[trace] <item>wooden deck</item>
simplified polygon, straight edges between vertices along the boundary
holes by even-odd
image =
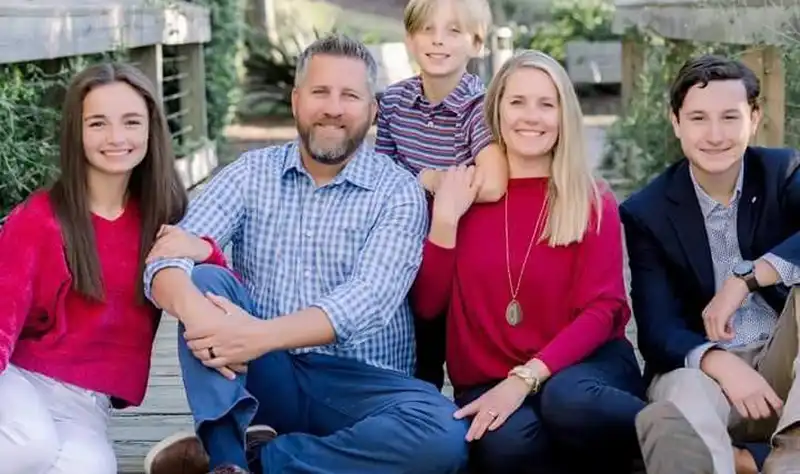
[[[176,431],[192,429],[192,421],[185,397],[177,359],[177,324],[175,319],[169,316],[164,316],[156,340],[148,390],[144,403],[139,407],[115,412],[111,423],[110,434],[115,443],[120,473],[131,474],[143,474],[143,460],[147,452],[153,444]]]

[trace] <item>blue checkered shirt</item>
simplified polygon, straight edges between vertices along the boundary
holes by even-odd
[[[316,352],[358,360],[374,366],[411,374],[415,363],[415,348],[412,315],[406,296],[419,268],[428,222],[426,198],[416,179],[385,156],[364,145],[332,182],[318,188],[302,164],[297,141],[282,145],[251,151],[220,171],[190,205],[180,227],[196,235],[212,237],[222,248],[232,243],[232,266],[240,275],[255,304],[257,318],[274,318],[313,306],[321,309],[328,315],[336,333],[336,342],[327,346],[297,349],[293,352]],[[164,259],[148,265],[144,274],[146,296],[152,299],[150,289],[154,275],[163,268],[180,267],[190,273],[193,265],[188,259]]]
[[[733,268],[743,260],[739,247],[737,228],[737,217],[743,182],[743,167],[740,171],[733,198],[727,207],[719,203],[706,193],[692,175],[692,179],[704,221],[710,249],[715,278],[715,288],[718,292],[723,284],[732,274]],[[731,324],[735,332],[733,340],[719,343],[709,342],[694,349],[687,355],[686,362],[687,367],[698,368],[704,354],[713,347],[729,348],[740,347],[759,341],[765,342],[771,335],[777,322],[778,315],[760,294],[754,292],[749,294],[740,307],[731,318]],[[776,269],[782,282],[789,286],[800,283],[800,268],[770,253],[762,257]]]

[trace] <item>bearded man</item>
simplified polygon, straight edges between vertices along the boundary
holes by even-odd
[[[231,244],[233,270],[207,265],[193,266],[188,259],[169,258],[168,245],[156,243],[144,276],[147,298],[180,321],[178,350],[187,397],[195,423],[195,433],[175,434],[154,447],[145,461],[147,474],[253,473],[457,473],[467,461],[466,424],[453,418],[456,407],[430,384],[412,377],[415,353],[413,324],[407,294],[419,267],[428,224],[426,198],[416,178],[363,142],[376,113],[375,89],[377,65],[363,44],[338,35],[313,42],[299,57],[292,106],[300,138],[292,143],[248,152],[216,175],[192,204],[180,227],[195,236],[195,248],[209,254]]]

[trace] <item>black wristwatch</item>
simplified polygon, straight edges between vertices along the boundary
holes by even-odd
[[[755,267],[753,261],[743,261],[734,266],[733,271],[734,276],[743,280],[746,284],[749,291],[752,292],[761,287],[755,277]]]

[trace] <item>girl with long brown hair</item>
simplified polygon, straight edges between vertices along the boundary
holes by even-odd
[[[110,408],[141,404],[147,384],[152,345],[160,314],[142,295],[142,274],[146,258],[161,229],[183,217],[188,198],[176,171],[166,120],[153,84],[136,68],[122,64],[103,64],[89,67],[74,78],[67,91],[63,111],[60,148],[60,174],[51,188],[37,191],[11,212],[0,231],[0,458],[3,462],[0,472],[35,474],[117,473],[116,460],[106,432]],[[225,259],[205,241],[169,228],[187,255],[197,261]]]

